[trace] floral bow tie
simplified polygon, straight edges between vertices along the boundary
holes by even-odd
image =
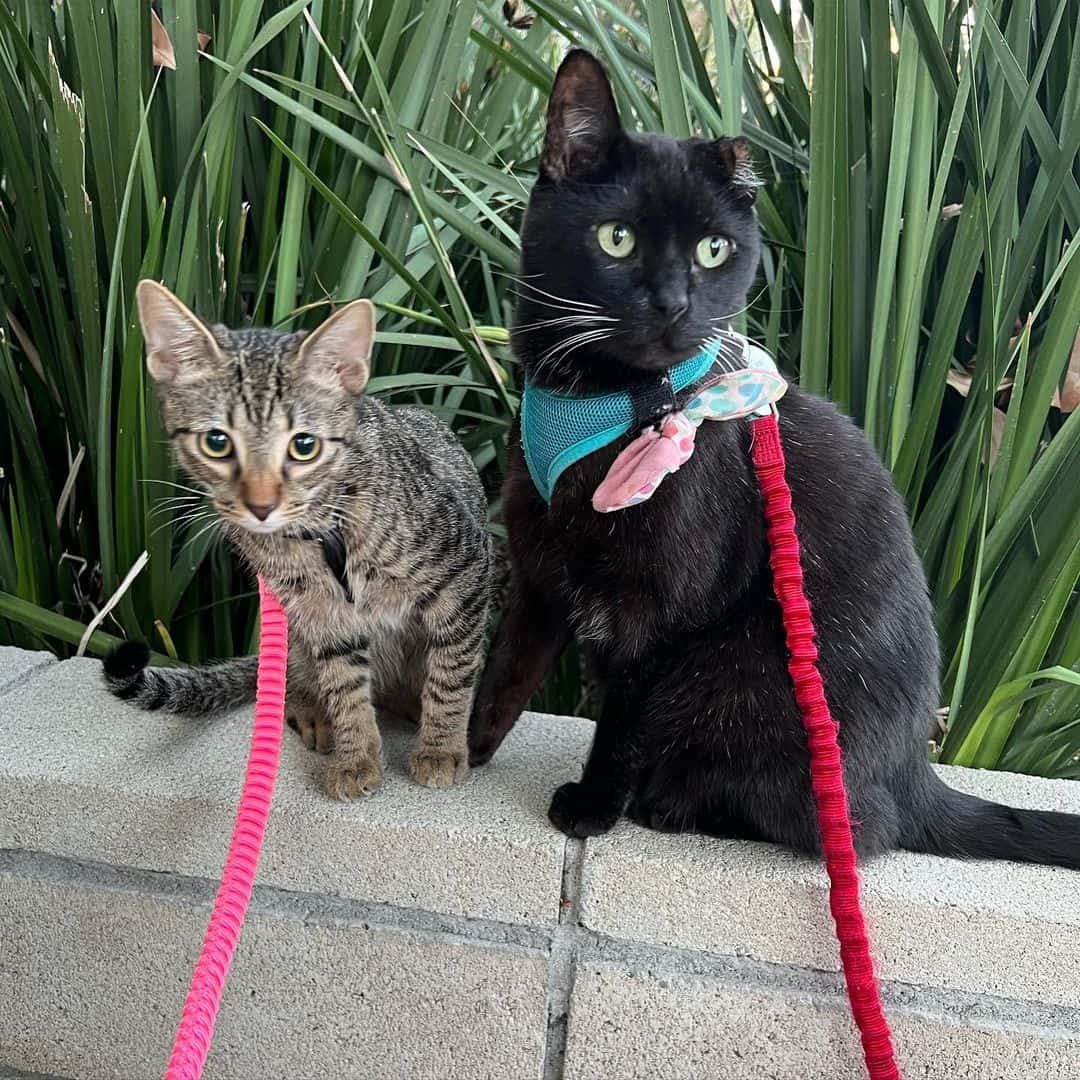
[[[648,500],[667,476],[680,468],[693,454],[697,429],[704,420],[731,420],[753,415],[766,415],[786,391],[787,385],[767,351],[748,339],[732,334],[731,338],[742,344],[743,356],[733,371],[723,370],[733,365],[730,358],[720,359],[691,400],[681,410],[669,414],[655,426],[645,428],[617,457],[591,499],[594,509],[605,513],[623,509]]]

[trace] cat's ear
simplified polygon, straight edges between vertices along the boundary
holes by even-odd
[[[181,383],[194,382],[206,377],[207,369],[223,362],[220,350],[210,330],[169,290],[155,281],[144,279],[137,286],[136,297],[146,350],[147,367],[153,379],[159,383]]]
[[[571,50],[558,69],[549,101],[545,139],[540,168],[545,177],[557,180],[566,177],[586,178],[603,167],[621,130],[621,126],[609,80],[603,67],[593,55],[583,50]]]
[[[728,180],[738,196],[750,203],[754,202],[757,190],[761,183],[754,166],[748,142],[742,136],[732,138],[720,138],[711,144],[723,174]]]
[[[304,338],[299,349],[299,367],[303,377],[323,389],[357,395],[361,394],[366,386],[370,371],[369,361],[374,337],[375,317],[374,307],[369,300],[361,299],[347,304]]]

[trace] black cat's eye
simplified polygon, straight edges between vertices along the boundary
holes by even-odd
[[[698,243],[695,254],[700,265],[705,268],[715,268],[727,261],[735,247],[734,243],[724,236],[714,235],[705,237]]]
[[[227,433],[217,428],[203,433],[199,437],[199,447],[203,454],[212,459],[224,459],[230,457],[233,453],[233,441]]]
[[[288,454],[293,461],[304,463],[313,461],[320,454],[322,447],[322,441],[319,437],[306,433],[298,433],[289,441]]]
[[[608,255],[615,258],[626,258],[633,253],[636,245],[636,238],[632,228],[620,222],[607,222],[597,227],[597,239],[600,247]]]

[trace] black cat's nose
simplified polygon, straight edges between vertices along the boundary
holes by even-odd
[[[652,300],[653,307],[664,321],[665,326],[670,326],[683,317],[689,309],[689,297],[683,289],[666,289],[654,294]]]
[[[260,503],[246,502],[245,505],[250,512],[260,521],[265,521],[276,508],[277,502]]]

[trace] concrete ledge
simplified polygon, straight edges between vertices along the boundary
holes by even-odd
[[[522,720],[496,761],[455,792],[429,792],[404,778],[409,732],[387,732],[388,785],[362,805],[340,806],[321,795],[322,761],[288,738],[260,877],[220,1017],[206,1078],[455,1078],[763,1080],[855,1080],[863,1068],[841,985],[821,866],[765,845],[653,834],[627,824],[588,844],[565,841],[546,821],[546,805],[556,785],[577,775],[592,733],[587,721],[534,716]],[[136,712],[101,690],[97,663],[0,650],[0,1076],[148,1079],[161,1074],[215,888],[233,816],[248,740],[249,714],[198,724]],[[884,992],[906,1077],[1022,1080],[1074,1075],[1080,1055],[1080,874],[1048,868],[954,862],[898,853],[869,865],[864,876]],[[1020,804],[1080,811],[1080,784],[948,770],[953,786]]]
[[[30,652],[6,646],[0,646],[0,693],[10,690],[19,683],[26,680],[42,668],[56,662],[55,657],[48,652]]]
[[[1080,874],[1060,868],[943,859],[908,853],[892,853],[863,866],[864,897],[881,977],[919,985],[1007,995],[1021,987],[1034,999],[1077,1008],[1080,1000]],[[626,823],[588,845],[583,870],[581,917],[583,924],[600,933],[646,942],[826,970],[840,970],[837,949],[827,911],[828,878],[818,862],[769,845],[652,833]],[[1015,805],[1080,813],[1080,784],[950,768],[940,769],[951,786]]]
[[[566,1059],[566,1080],[661,1080],[700,1080],[703,1076],[736,1080],[793,1080],[799,1078],[858,1080],[866,1076],[857,1034],[844,998],[796,989],[767,989],[724,979],[630,973],[607,965],[583,964],[578,968]],[[995,1080],[1043,1080],[1070,1075],[1080,1057],[1080,1030],[1033,1030],[1027,1025],[965,1019],[924,1009],[908,1009],[894,1005],[888,1012],[904,1076]]]
[[[397,1075],[431,1078],[537,1076],[542,1058],[546,1017],[547,962],[542,950],[459,940],[436,934],[277,913],[265,901],[250,914],[235,958],[206,1076],[336,1078],[385,1075],[381,1064],[392,1060]],[[0,876],[7,974],[0,988],[0,1046],[12,1062],[82,1079],[160,1077],[186,992],[187,974],[198,951],[209,908],[210,892],[200,903],[183,896],[141,895],[83,881],[60,882],[33,874]]]
[[[379,797],[346,806],[319,796],[326,760],[305,750],[295,737],[286,738],[259,879],[261,883],[529,925],[556,925],[565,841],[546,821],[546,805],[554,788],[575,775],[589,743],[591,725],[581,720],[544,717],[517,727],[492,768],[475,772],[463,787],[434,794],[408,781],[404,771],[413,732],[384,726],[388,784]],[[142,713],[110,696],[101,683],[99,662],[73,660],[41,668],[0,700],[0,792],[6,812],[0,820],[0,848],[29,848],[69,857],[213,878],[219,874],[246,761],[251,712],[211,721],[195,721]]]

